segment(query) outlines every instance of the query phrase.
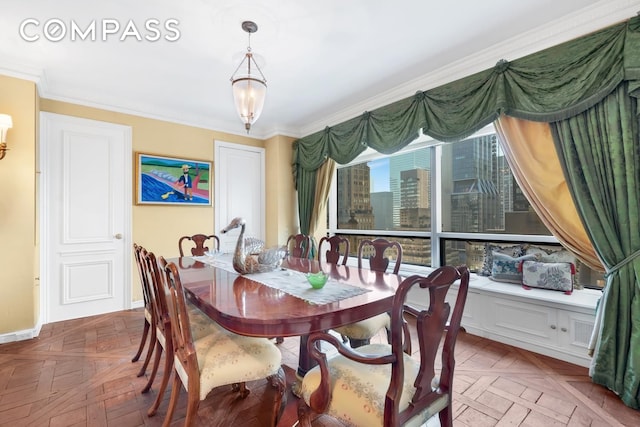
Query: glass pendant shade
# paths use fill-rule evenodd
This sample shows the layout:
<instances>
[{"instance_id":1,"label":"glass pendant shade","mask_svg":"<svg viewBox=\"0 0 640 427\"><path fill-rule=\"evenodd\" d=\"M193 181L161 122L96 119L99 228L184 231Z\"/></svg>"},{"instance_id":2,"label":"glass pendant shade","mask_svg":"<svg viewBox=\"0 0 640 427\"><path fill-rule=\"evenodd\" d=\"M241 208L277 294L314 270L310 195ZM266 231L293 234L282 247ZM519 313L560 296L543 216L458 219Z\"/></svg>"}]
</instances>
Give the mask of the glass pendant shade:
<instances>
[{"instance_id":1,"label":"glass pendant shade","mask_svg":"<svg viewBox=\"0 0 640 427\"><path fill-rule=\"evenodd\" d=\"M249 43L246 53L231 78L233 94L235 104L237 112L242 121L245 124L245 128L248 134L252 124L260 117L263 108L267 89L266 80L254 58L251 50L250 41L251 34L256 32L258 28L254 22L245 20L242 24L242 29L249 34Z\"/></svg>"},{"instance_id":2,"label":"glass pendant shade","mask_svg":"<svg viewBox=\"0 0 640 427\"><path fill-rule=\"evenodd\" d=\"M245 129L249 132L251 126L260 116L262 112L266 96L267 87L265 79L260 79L250 74L251 68L249 64L248 69L248 75L234 76L232 83L233 95L237 112L240 118L245 125ZM251 56L245 57L248 62L252 61Z\"/></svg>"}]
</instances>

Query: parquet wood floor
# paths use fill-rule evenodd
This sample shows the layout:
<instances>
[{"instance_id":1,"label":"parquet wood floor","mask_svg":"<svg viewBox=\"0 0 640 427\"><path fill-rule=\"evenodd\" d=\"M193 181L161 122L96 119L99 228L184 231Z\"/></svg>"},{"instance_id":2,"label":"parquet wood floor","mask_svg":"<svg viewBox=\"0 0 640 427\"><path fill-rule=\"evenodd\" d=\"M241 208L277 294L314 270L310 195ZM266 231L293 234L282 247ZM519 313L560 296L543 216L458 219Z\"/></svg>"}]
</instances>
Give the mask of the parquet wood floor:
<instances>
[{"instance_id":1,"label":"parquet wood floor","mask_svg":"<svg viewBox=\"0 0 640 427\"><path fill-rule=\"evenodd\" d=\"M168 401L168 392L156 417L146 417L146 409L154 401L159 379L148 394L139 393L146 381L146 376L136 377L142 362L130 363L137 349L143 326L142 310L138 309L45 325L37 339L0 345L0 426L49 426L53 427L76 426L161 426ZM454 427L513 426L640 426L640 412L627 407L611 392L590 382L587 369L461 332L456 349L457 362L454 385ZM272 390L263 380L249 384L252 391L248 398L240 399L227 386L214 390L200 406L196 426L228 426L259 427L266 426ZM296 367L298 338L288 338L280 345L284 365ZM290 394L279 425L291 426L296 420L296 398ZM182 425L186 400L183 391L172 425ZM335 422L322 418L317 422L320 427L336 426ZM288 381L294 381L293 369L286 369Z\"/></svg>"}]
</instances>

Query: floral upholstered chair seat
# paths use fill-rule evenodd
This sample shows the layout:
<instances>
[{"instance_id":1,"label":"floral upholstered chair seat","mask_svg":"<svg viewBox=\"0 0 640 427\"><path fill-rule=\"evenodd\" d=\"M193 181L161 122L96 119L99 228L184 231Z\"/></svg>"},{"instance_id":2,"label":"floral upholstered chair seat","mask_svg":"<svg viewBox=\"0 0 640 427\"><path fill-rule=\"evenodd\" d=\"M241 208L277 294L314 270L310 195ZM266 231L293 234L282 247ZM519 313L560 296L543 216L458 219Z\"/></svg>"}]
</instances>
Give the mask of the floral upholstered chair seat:
<instances>
[{"instance_id":1,"label":"floral upholstered chair seat","mask_svg":"<svg viewBox=\"0 0 640 427\"><path fill-rule=\"evenodd\" d=\"M384 329L386 330L390 329L390 319L388 313L383 313L376 316L364 320L333 329L341 335L354 339L361 340L367 340L374 336L380 331Z\"/></svg>"},{"instance_id":2,"label":"floral upholstered chair seat","mask_svg":"<svg viewBox=\"0 0 640 427\"><path fill-rule=\"evenodd\" d=\"M383 426L384 403L391 375L391 365L369 365L359 363L338 355L329 360L329 371L331 376L332 392L332 399L327 413L349 426ZM419 363L405 353L404 358L405 375L403 382L403 390L400 402L400 411L407 408L415 392L414 382L419 370ZM421 414L412 418L405 426L411 427L422 425L431 417L447 406L448 397L444 395L438 398L438 402L430 407ZM311 394L318 386L320 382L320 371L317 366L305 375L302 385L302 397L308 402ZM357 348L359 353L381 355L390 353L390 344L371 344Z\"/></svg>"},{"instance_id":3,"label":"floral upholstered chair seat","mask_svg":"<svg viewBox=\"0 0 640 427\"><path fill-rule=\"evenodd\" d=\"M228 384L253 381L266 378L277 374L281 367L281 352L268 338L257 338L238 335L220 328L219 330L194 341L200 375L200 400L204 400L209 392L214 388ZM186 372L182 369L183 365L176 360L174 365L184 384L188 383Z\"/></svg>"}]
</instances>

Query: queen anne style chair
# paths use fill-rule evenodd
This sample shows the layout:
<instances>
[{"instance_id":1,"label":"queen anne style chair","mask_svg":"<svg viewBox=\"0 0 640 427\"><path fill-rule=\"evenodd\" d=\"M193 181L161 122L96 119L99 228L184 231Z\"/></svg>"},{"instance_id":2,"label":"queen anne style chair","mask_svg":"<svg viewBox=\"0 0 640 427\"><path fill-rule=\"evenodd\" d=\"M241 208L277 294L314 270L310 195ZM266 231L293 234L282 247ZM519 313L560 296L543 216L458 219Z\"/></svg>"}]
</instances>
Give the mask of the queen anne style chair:
<instances>
[{"instance_id":1,"label":"queen anne style chair","mask_svg":"<svg viewBox=\"0 0 640 427\"><path fill-rule=\"evenodd\" d=\"M220 328L215 332L196 340L191 331L190 317L188 313L179 273L174 263L164 264L164 287L169 299L168 304L173 342L174 358L174 378L169 406L163 425L169 427L182 385L187 391L187 408L184 426L191 426L201 401L205 399L212 389L224 385L233 385L233 390L238 391L243 398L249 394L249 390L245 387L245 382L267 378L278 391L273 406L273 415L272 424L275 425L278 418L285 389L284 373L281 367L281 353L275 344L265 338L258 338L238 335Z\"/></svg>"},{"instance_id":2,"label":"queen anne style chair","mask_svg":"<svg viewBox=\"0 0 640 427\"><path fill-rule=\"evenodd\" d=\"M191 236L183 236L180 238L178 243L180 256L183 257L185 252L183 248L183 242L188 241L192 241L194 246L190 248L191 256L203 256L206 252L211 251L209 247L204 245L210 244L214 244L213 249L218 251L220 247L220 242L219 237L215 235L196 234Z\"/></svg>"},{"instance_id":3,"label":"queen anne style chair","mask_svg":"<svg viewBox=\"0 0 640 427\"><path fill-rule=\"evenodd\" d=\"M165 352L165 361L162 380L155 401L148 410L147 415L154 416L164 396L173 365L173 346L167 302L162 283L162 275L155 255L144 248L140 248L141 269L144 283L148 284L148 293L151 310L151 340L150 345L155 347L155 356L151 372L142 393L148 392L151 388L157 373L163 351ZM222 328L192 305L187 303L187 310L191 321L192 333L195 339L208 335ZM154 352L152 346L148 357Z\"/></svg>"},{"instance_id":4,"label":"queen anne style chair","mask_svg":"<svg viewBox=\"0 0 640 427\"><path fill-rule=\"evenodd\" d=\"M349 255L350 244L349 240L338 235L334 235L330 237L325 236L321 238L318 247L318 260L321 261L323 256L322 251L324 249L325 243L329 245L329 247L324 254L324 258L327 263L338 265L339 264L346 265Z\"/></svg>"},{"instance_id":5,"label":"queen anne style chair","mask_svg":"<svg viewBox=\"0 0 640 427\"><path fill-rule=\"evenodd\" d=\"M132 359L132 363L138 361L143 352L148 337L148 348L144 363L137 375L139 377L145 374L147 367L152 356L155 338L154 331L151 327L153 323L152 316L152 310L149 292L149 286L144 273L141 256L142 247L135 243L133 245L135 258L143 293L144 309L144 325L141 339L138 350ZM151 336L149 336L149 331L151 328Z\"/></svg>"},{"instance_id":6,"label":"queen anne style chair","mask_svg":"<svg viewBox=\"0 0 640 427\"><path fill-rule=\"evenodd\" d=\"M396 293L391 311L391 344L369 344L353 351L333 335L320 332L312 334L308 341L308 349L311 355L319 364L305 375L301 388L301 398L298 405L299 426L308 427L316 414L328 414L351 426L419 426L438 413L441 426L452 427L452 386L455 363L454 350L469 286L469 271L467 267L444 266L437 269L426 277L415 275L403 280ZM445 299L451 285L459 279L460 283L453 311ZM412 290L412 299L424 296L423 302L429 301L427 309L417 309L407 304L407 293ZM329 359L319 349L320 340L337 347L339 354ZM416 341L419 345L419 354L411 356L412 331L417 335ZM415 316L415 328L407 326L405 316ZM440 373L436 374L436 366L440 364ZM439 356L441 363L435 363Z\"/></svg>"},{"instance_id":7,"label":"queen anne style chair","mask_svg":"<svg viewBox=\"0 0 640 427\"><path fill-rule=\"evenodd\" d=\"M395 252L395 264L393 270L393 274L398 274L402 260L402 246L396 241L390 241L383 238L379 238L374 240L365 239L360 242L358 249L358 268L362 270L364 257L368 254L369 264L369 269L373 271L385 273L390 263L388 254ZM352 348L354 348L364 345L369 344L371 338L377 334L384 327L387 331L387 335L389 335L389 318L388 314L384 313L374 317L334 329L341 334L344 340L348 339Z\"/></svg>"},{"instance_id":8,"label":"queen anne style chair","mask_svg":"<svg viewBox=\"0 0 640 427\"><path fill-rule=\"evenodd\" d=\"M308 258L311 248L311 240L310 236L303 234L297 234L289 236L286 244L289 256L300 258Z\"/></svg>"}]
</instances>

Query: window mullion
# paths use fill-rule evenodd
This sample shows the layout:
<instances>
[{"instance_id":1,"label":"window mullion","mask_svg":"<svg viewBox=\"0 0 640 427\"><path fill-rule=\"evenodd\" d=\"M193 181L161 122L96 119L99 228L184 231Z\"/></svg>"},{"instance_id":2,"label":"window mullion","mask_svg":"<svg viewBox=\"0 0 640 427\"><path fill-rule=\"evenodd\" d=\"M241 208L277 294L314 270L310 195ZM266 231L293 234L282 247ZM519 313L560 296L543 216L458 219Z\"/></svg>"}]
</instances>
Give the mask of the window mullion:
<instances>
[{"instance_id":1,"label":"window mullion","mask_svg":"<svg viewBox=\"0 0 640 427\"><path fill-rule=\"evenodd\" d=\"M442 231L442 193L441 184L442 186L441 165L442 149L439 144L430 148L431 152L430 161L432 186L431 184L431 199L432 201L430 206L431 210L431 267L439 267L441 263L441 259L440 252L441 252L440 235Z\"/></svg>"}]
</instances>

